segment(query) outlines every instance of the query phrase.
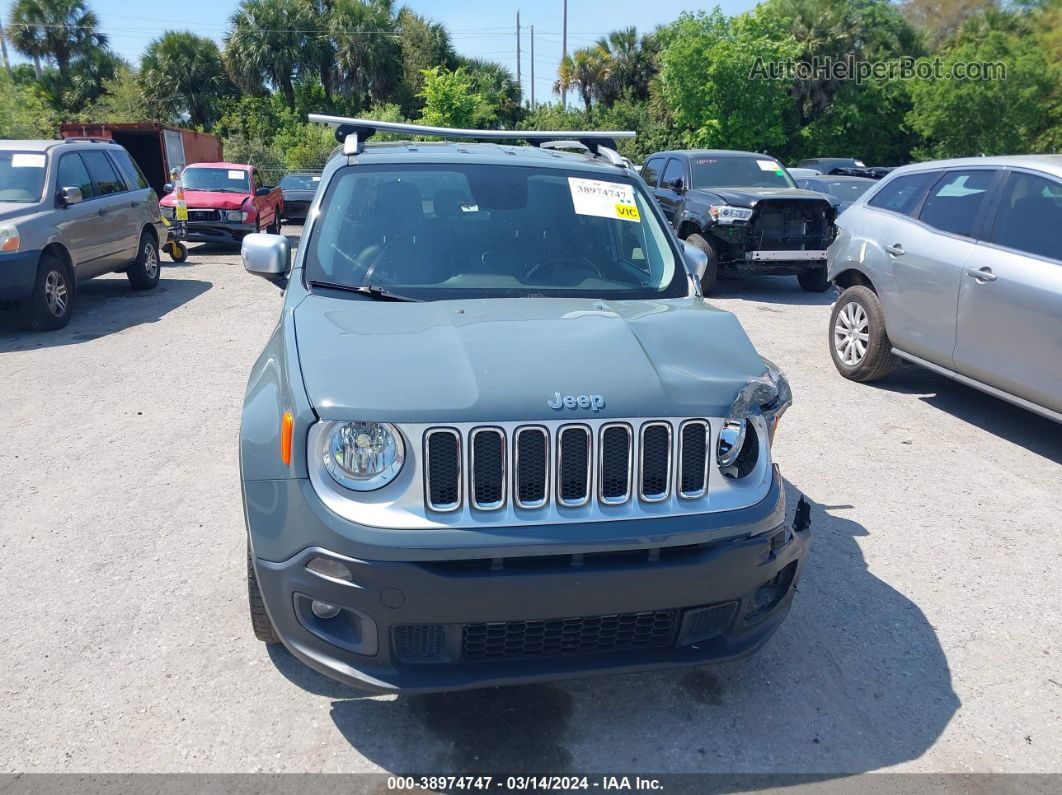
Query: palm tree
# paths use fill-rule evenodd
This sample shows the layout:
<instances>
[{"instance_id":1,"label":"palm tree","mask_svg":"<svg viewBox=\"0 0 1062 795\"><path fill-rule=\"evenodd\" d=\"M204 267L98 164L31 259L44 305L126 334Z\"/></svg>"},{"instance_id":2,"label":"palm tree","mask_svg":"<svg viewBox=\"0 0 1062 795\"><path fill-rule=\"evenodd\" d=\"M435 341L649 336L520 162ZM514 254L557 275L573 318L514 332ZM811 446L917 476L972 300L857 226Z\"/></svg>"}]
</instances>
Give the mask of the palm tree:
<instances>
[{"instance_id":1,"label":"palm tree","mask_svg":"<svg viewBox=\"0 0 1062 795\"><path fill-rule=\"evenodd\" d=\"M336 50L336 62L339 73L339 87L347 96L356 99L363 107L387 101L398 84L402 71L402 61L394 0L336 0L328 24Z\"/></svg>"},{"instance_id":2,"label":"palm tree","mask_svg":"<svg viewBox=\"0 0 1062 795\"><path fill-rule=\"evenodd\" d=\"M406 117L415 118L423 106L423 100L418 96L424 85L424 70L437 66L447 70L453 70L460 66L446 27L405 7L397 15L397 31L400 36L402 71L400 84L397 88L396 100Z\"/></svg>"},{"instance_id":3,"label":"palm tree","mask_svg":"<svg viewBox=\"0 0 1062 795\"><path fill-rule=\"evenodd\" d=\"M55 62L61 84L66 85L69 64L74 57L87 54L94 49L106 45L107 37L98 31L99 21L95 13L89 9L82 0L16 0L12 7L8 30L12 44L19 52L34 59L36 65L42 57Z\"/></svg>"},{"instance_id":4,"label":"palm tree","mask_svg":"<svg viewBox=\"0 0 1062 795\"><path fill-rule=\"evenodd\" d=\"M300 73L318 67L316 48L321 39L314 32L314 9L308 0L244 0L230 20L232 26L225 40L225 61L231 75L244 90L251 92L259 91L264 78L281 92L288 107L294 110L295 104L294 82Z\"/></svg>"},{"instance_id":5,"label":"palm tree","mask_svg":"<svg viewBox=\"0 0 1062 795\"><path fill-rule=\"evenodd\" d=\"M598 47L578 49L562 58L558 71L558 79L554 86L554 91L560 93L573 89L577 89L583 101L587 119L591 118L593 99L601 97L607 73L607 63L604 55Z\"/></svg>"},{"instance_id":6,"label":"palm tree","mask_svg":"<svg viewBox=\"0 0 1062 795\"><path fill-rule=\"evenodd\" d=\"M141 61L140 80L149 103L156 112L177 116L186 113L192 126L204 126L213 121L218 98L230 94L232 88L227 78L220 50L212 40L186 32L169 31L149 44Z\"/></svg>"},{"instance_id":7,"label":"palm tree","mask_svg":"<svg viewBox=\"0 0 1062 795\"><path fill-rule=\"evenodd\" d=\"M499 63L481 59L460 58L461 66L470 79L474 90L491 110L503 128L513 128L523 115L521 88L508 68Z\"/></svg>"},{"instance_id":8,"label":"palm tree","mask_svg":"<svg viewBox=\"0 0 1062 795\"><path fill-rule=\"evenodd\" d=\"M597 41L597 46L604 56L607 64L607 75L602 88L602 101L609 106L622 96L628 93L635 99L643 102L648 98L650 82L657 72L654 47L648 37L639 38L634 26L612 32L606 37L602 37Z\"/></svg>"},{"instance_id":9,"label":"palm tree","mask_svg":"<svg viewBox=\"0 0 1062 795\"><path fill-rule=\"evenodd\" d=\"M122 68L128 68L128 64L119 56L106 48L97 48L73 60L70 65L68 82L63 93L63 107L73 111L80 111L104 93L104 81L113 80Z\"/></svg>"}]
</instances>

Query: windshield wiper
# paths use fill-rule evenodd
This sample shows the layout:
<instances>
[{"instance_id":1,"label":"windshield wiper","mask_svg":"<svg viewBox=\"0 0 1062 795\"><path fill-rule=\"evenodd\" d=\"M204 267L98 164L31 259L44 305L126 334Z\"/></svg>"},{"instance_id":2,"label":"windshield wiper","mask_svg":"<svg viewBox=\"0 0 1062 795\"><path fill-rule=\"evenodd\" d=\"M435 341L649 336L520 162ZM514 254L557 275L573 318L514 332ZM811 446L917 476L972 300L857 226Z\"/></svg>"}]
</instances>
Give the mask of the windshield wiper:
<instances>
[{"instance_id":1,"label":"windshield wiper","mask_svg":"<svg viewBox=\"0 0 1062 795\"><path fill-rule=\"evenodd\" d=\"M325 281L312 280L308 283L313 287L332 289L361 294L379 300L402 302L420 302L422 300L395 293L387 289L371 285L357 286Z\"/></svg>"}]
</instances>

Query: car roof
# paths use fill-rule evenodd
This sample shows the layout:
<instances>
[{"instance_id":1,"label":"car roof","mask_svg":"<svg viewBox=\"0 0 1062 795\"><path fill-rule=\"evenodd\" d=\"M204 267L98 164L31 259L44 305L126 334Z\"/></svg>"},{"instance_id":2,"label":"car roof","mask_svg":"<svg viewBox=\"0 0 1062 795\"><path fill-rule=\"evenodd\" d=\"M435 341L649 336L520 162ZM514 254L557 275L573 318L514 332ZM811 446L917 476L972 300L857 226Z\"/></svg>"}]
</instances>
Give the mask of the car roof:
<instances>
[{"instance_id":1,"label":"car roof","mask_svg":"<svg viewBox=\"0 0 1062 795\"><path fill-rule=\"evenodd\" d=\"M30 151L43 153L58 147L97 148L106 150L109 148L117 146L117 142L101 141L96 141L74 138L68 139L34 140L27 139L23 140L0 140L0 151Z\"/></svg>"},{"instance_id":2,"label":"car roof","mask_svg":"<svg viewBox=\"0 0 1062 795\"><path fill-rule=\"evenodd\" d=\"M368 143L362 152L354 156L357 163L470 163L490 165L522 165L530 167L564 170L576 170L613 176L631 173L629 169L610 164L588 152L543 148L526 145L512 145L480 142L467 143L456 141L434 142L398 141L390 142Z\"/></svg>"},{"instance_id":3,"label":"car roof","mask_svg":"<svg viewBox=\"0 0 1062 795\"><path fill-rule=\"evenodd\" d=\"M862 182L875 183L879 181L872 178L850 175L841 175L822 174L814 176L804 177L800 179L811 179L824 181L845 182Z\"/></svg>"},{"instance_id":4,"label":"car roof","mask_svg":"<svg viewBox=\"0 0 1062 795\"><path fill-rule=\"evenodd\" d=\"M927 170L951 169L965 167L1026 167L1048 172L1062 178L1062 154L1043 154L1041 155L1010 155L983 157L974 157L929 161L903 166L892 171L889 176L911 173Z\"/></svg>"},{"instance_id":5,"label":"car roof","mask_svg":"<svg viewBox=\"0 0 1062 795\"><path fill-rule=\"evenodd\" d=\"M698 149L691 149L689 150L671 150L654 153L646 157L646 160L653 157L662 156L708 157L713 156L740 156L769 158L773 160L778 160L773 155L762 153L738 150Z\"/></svg>"},{"instance_id":6,"label":"car roof","mask_svg":"<svg viewBox=\"0 0 1062 795\"><path fill-rule=\"evenodd\" d=\"M234 170L240 170L249 171L254 167L247 164L231 163L223 161L217 162L199 162L187 165L186 168L200 167L229 169Z\"/></svg>"}]
</instances>

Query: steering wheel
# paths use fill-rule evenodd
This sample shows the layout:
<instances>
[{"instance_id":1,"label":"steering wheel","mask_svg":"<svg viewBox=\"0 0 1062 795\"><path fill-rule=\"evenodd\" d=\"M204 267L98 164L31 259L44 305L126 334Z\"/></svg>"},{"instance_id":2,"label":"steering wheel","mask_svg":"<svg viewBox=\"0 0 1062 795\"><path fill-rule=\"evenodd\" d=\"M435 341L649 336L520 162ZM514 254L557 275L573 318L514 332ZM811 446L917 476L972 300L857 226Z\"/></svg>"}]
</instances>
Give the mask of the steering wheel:
<instances>
[{"instance_id":1,"label":"steering wheel","mask_svg":"<svg viewBox=\"0 0 1062 795\"><path fill-rule=\"evenodd\" d=\"M526 274L525 278L530 280L544 271L548 272L552 269L565 269L565 273L569 273L573 270L589 271L602 279L606 278L597 264L585 257L577 256L558 256L543 261L531 267Z\"/></svg>"}]
</instances>

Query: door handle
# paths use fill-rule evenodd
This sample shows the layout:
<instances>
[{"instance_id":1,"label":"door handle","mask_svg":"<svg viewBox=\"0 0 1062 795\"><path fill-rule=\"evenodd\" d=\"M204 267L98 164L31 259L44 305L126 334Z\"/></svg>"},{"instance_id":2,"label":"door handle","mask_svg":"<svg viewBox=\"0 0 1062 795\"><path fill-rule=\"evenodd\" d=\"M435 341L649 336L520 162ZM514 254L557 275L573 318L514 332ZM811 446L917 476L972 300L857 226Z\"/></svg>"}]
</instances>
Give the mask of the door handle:
<instances>
[{"instance_id":1,"label":"door handle","mask_svg":"<svg viewBox=\"0 0 1062 795\"><path fill-rule=\"evenodd\" d=\"M978 282L985 283L993 281L997 279L997 277L989 267L985 266L981 268L977 268L972 266L965 269L967 275L975 278Z\"/></svg>"},{"instance_id":2,"label":"door handle","mask_svg":"<svg viewBox=\"0 0 1062 795\"><path fill-rule=\"evenodd\" d=\"M136 208L140 206L142 202L138 201L134 201L130 203L130 207L132 208Z\"/></svg>"},{"instance_id":3,"label":"door handle","mask_svg":"<svg viewBox=\"0 0 1062 795\"><path fill-rule=\"evenodd\" d=\"M901 244L885 245L884 247L885 251L891 255L896 256L902 256L905 252L905 251Z\"/></svg>"},{"instance_id":4,"label":"door handle","mask_svg":"<svg viewBox=\"0 0 1062 795\"><path fill-rule=\"evenodd\" d=\"M103 216L109 213L109 209L107 208L101 208L98 212L98 216Z\"/></svg>"}]
</instances>

